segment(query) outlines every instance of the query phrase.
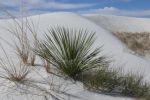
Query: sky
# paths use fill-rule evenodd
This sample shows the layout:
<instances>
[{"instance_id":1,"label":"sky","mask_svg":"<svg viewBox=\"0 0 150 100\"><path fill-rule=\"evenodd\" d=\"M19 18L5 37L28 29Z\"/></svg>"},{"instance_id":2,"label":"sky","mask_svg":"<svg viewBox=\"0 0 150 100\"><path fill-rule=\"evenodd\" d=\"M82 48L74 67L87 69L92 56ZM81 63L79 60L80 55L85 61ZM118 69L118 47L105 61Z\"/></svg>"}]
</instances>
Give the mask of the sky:
<instances>
[{"instance_id":1,"label":"sky","mask_svg":"<svg viewBox=\"0 0 150 100\"><path fill-rule=\"evenodd\" d=\"M125 16L144 17L149 17L150 19L150 0L0 0L0 7L1 7L0 11L0 15L7 11L10 13L13 13L14 15L18 15L21 13L19 12L24 12L24 14L31 15L43 13L52 12L57 12L61 11L66 12L72 12L84 14L96 14L101 14L116 15Z\"/></svg>"}]
</instances>

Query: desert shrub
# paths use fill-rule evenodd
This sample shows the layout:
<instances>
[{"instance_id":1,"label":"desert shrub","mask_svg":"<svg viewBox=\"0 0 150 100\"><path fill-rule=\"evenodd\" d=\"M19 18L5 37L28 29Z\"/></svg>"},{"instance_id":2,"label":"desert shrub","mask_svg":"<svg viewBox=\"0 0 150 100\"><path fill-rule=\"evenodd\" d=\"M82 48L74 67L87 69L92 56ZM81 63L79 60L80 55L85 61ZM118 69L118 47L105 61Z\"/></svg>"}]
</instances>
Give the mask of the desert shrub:
<instances>
[{"instance_id":1,"label":"desert shrub","mask_svg":"<svg viewBox=\"0 0 150 100\"><path fill-rule=\"evenodd\" d=\"M144 55L143 56L150 53L150 34L146 32L139 33L135 32L136 33L128 32L117 32L115 33L114 33L119 39L127 45L127 47L128 47L136 53L140 55Z\"/></svg>"},{"instance_id":2,"label":"desert shrub","mask_svg":"<svg viewBox=\"0 0 150 100\"><path fill-rule=\"evenodd\" d=\"M90 74L87 78L87 75L83 82L87 88L93 91L105 92L110 93L117 93L119 95L129 96L133 97L142 98L148 98L150 95L150 88L149 84L148 84L144 81L142 76L138 75L131 74L121 74L119 70L113 70L109 68L101 69L100 69L92 75Z\"/></svg>"},{"instance_id":3,"label":"desert shrub","mask_svg":"<svg viewBox=\"0 0 150 100\"><path fill-rule=\"evenodd\" d=\"M76 30L78 29L72 29L61 27L54 27L56 28L51 28L49 29L47 34L46 35L46 40L43 41L39 44L38 49L35 50L35 53L47 61L53 66L58 69L61 73L63 73L74 79L81 76L79 75L88 70L99 67L103 65L108 64L108 62L106 62L106 57L101 55L100 57L101 50L99 48L94 49L93 47L92 49L95 38L95 32L90 32L86 30L82 29Z\"/></svg>"},{"instance_id":4,"label":"desert shrub","mask_svg":"<svg viewBox=\"0 0 150 100\"><path fill-rule=\"evenodd\" d=\"M146 98L150 96L150 88L149 83L148 85L145 81L144 83L143 77L139 75L140 76L132 74L128 74L124 76L121 82L121 88L122 86L121 91L122 89L121 93L125 95L137 97L142 97Z\"/></svg>"},{"instance_id":5,"label":"desert shrub","mask_svg":"<svg viewBox=\"0 0 150 100\"><path fill-rule=\"evenodd\" d=\"M83 79L83 83L85 83L85 87L87 85L89 89L93 89L100 90L104 92L111 92L119 83L118 84L119 80L118 82L119 77L117 75L117 71L111 71L106 68L103 68L99 70L93 73L96 73L92 75L90 74L84 78Z\"/></svg>"}]
</instances>

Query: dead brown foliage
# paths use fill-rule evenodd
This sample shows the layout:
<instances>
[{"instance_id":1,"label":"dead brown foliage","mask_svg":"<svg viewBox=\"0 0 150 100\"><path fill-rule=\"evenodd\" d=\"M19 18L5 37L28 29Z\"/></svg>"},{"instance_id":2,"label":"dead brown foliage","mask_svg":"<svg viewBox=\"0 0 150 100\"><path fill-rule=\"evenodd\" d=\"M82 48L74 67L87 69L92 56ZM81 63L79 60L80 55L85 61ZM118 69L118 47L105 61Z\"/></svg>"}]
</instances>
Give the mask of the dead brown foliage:
<instances>
[{"instance_id":1,"label":"dead brown foliage","mask_svg":"<svg viewBox=\"0 0 150 100\"><path fill-rule=\"evenodd\" d=\"M144 55L150 54L150 33L146 32L138 32L140 33L136 32L135 33L129 32L117 32L115 33L114 33L119 39L127 45L127 47L134 51L136 53L140 55L146 56Z\"/></svg>"}]
</instances>

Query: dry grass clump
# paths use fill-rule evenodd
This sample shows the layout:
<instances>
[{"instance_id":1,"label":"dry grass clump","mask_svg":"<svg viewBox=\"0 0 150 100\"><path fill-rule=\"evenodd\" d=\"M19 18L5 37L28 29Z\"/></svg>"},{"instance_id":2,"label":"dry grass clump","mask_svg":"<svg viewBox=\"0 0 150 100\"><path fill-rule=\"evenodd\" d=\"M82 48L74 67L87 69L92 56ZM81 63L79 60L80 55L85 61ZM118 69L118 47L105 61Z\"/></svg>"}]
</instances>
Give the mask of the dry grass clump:
<instances>
[{"instance_id":1,"label":"dry grass clump","mask_svg":"<svg viewBox=\"0 0 150 100\"><path fill-rule=\"evenodd\" d=\"M24 83L24 82L28 80L27 75L28 75L30 71L28 67L26 66L20 66L22 65L18 66L14 66L10 65L12 66L5 65L5 64L1 62L0 64L1 68L3 71L2 75L1 73L0 76L0 77L8 80L12 82Z\"/></svg>"},{"instance_id":2,"label":"dry grass clump","mask_svg":"<svg viewBox=\"0 0 150 100\"><path fill-rule=\"evenodd\" d=\"M3 52L4 50L5 58L6 58L4 61L4 58L0 58L0 70L1 70L0 74L0 78L2 78L11 81L9 82L14 82L14 83L18 82L19 83L23 83L29 79L27 77L30 72L30 70L28 66L22 65L20 63L18 67L16 64L15 65L11 59L10 61L10 59L7 55L7 54L2 47Z\"/></svg>"},{"instance_id":3,"label":"dry grass clump","mask_svg":"<svg viewBox=\"0 0 150 100\"><path fill-rule=\"evenodd\" d=\"M144 55L143 56L147 54L150 54L150 33L144 32L139 33L137 32L134 33L130 32L118 32L114 33L119 39L127 45L127 47L128 47L136 53L140 55Z\"/></svg>"}]
</instances>

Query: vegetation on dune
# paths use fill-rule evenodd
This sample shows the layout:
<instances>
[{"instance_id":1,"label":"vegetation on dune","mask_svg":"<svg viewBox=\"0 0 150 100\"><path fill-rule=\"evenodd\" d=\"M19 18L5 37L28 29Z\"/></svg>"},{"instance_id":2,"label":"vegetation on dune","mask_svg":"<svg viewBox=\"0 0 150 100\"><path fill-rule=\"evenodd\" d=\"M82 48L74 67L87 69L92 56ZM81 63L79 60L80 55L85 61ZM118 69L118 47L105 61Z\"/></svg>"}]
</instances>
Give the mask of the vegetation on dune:
<instances>
[{"instance_id":1,"label":"vegetation on dune","mask_svg":"<svg viewBox=\"0 0 150 100\"><path fill-rule=\"evenodd\" d=\"M114 90L115 87L119 84L118 82L119 78L117 74L118 74L118 71L114 70L111 70L107 68L102 68L98 69L98 70L93 73L95 74L88 74L87 76L85 75L83 79L84 79L83 82L87 88L97 90L110 92Z\"/></svg>"},{"instance_id":2,"label":"vegetation on dune","mask_svg":"<svg viewBox=\"0 0 150 100\"><path fill-rule=\"evenodd\" d=\"M48 31L45 36L45 40L41 41L38 40L36 30L31 27L35 25L27 20L26 28L19 21L14 20L16 26L13 28L9 28L8 31L14 35L17 40L15 45L15 49L20 58L23 63L18 67L9 60L7 54L3 48L2 49L8 61L7 65L2 58L0 61L0 67L3 71L3 73L0 73L0 78L6 79L12 82L15 82L23 84L29 89L36 89L36 90L46 94L42 95L46 100L50 97L54 99L61 100L61 97L56 97L60 94L66 95L70 95L65 92L60 90L53 82L53 80L51 84L47 79L46 81L47 85L50 85L51 91L37 84L41 83L33 83L31 79L27 84L25 82L30 71L29 67L25 66L27 64L34 65L36 55L40 57L43 61L43 65L47 72L55 77L63 78L67 76L71 78L75 81L79 81L83 83L85 87L86 87L90 90L98 92L112 93L116 93L120 95L130 96L140 98L144 98L147 100L150 96L150 86L143 79L140 75L135 75L131 73L127 74L122 74L120 70L110 68L110 62L106 56L101 54L101 47L96 48L95 49L93 45L95 41L95 32L91 32L87 30L81 29L77 29L61 27L51 27ZM139 40L135 40L139 37L133 38L133 36L126 36L122 37L122 34L120 38L121 38L123 42L128 43L127 37L133 40L132 44L130 48L131 48L138 52L146 49L141 42L139 44ZM31 50L31 46L30 42L27 32L29 31L33 36L34 42ZM44 77L37 72L42 78Z\"/></svg>"},{"instance_id":3,"label":"vegetation on dune","mask_svg":"<svg viewBox=\"0 0 150 100\"><path fill-rule=\"evenodd\" d=\"M1 49L5 55L6 61L2 58L0 58L0 78L8 81L11 83L16 83L13 85L7 86L7 82L2 80L7 89L13 89L18 92L16 93L21 92L21 95L25 94L24 95L31 97L35 96L40 97L44 100L66 100L65 96L70 100L70 97L77 97L66 92L68 85L67 81L69 81L69 85L71 80L67 80L66 76L68 76L75 81L79 81L83 83L84 87L91 91L102 93L109 93L113 95L113 93L120 95L129 96L149 100L150 96L150 84L146 83L141 75L135 75L131 73L127 74L123 74L121 70L115 69L110 68L110 63L109 58L102 54L101 47L96 48L95 49L93 45L95 41L95 33L87 30L61 27L51 27L45 35L45 40L39 42L37 35L37 31L38 27L36 27L34 22L26 17L27 18L23 18L23 10L25 6L21 0L21 6L20 10L22 14L20 19L13 16L9 13L7 13L13 21L12 25L8 24L8 28L4 28L15 37L13 42L14 44L9 43L10 45L16 52L21 61L18 67L12 60L10 60L3 47ZM120 32L116 32L115 35L122 41L132 50L136 53L140 55L146 55L150 50L150 43L149 41L150 37L149 33L134 33ZM48 78L46 73L46 79L43 75L43 71L41 74L40 70L35 67L30 67L26 65L30 65L34 66L35 62L36 56L40 57L43 63L42 67L43 66L48 73L49 77ZM32 34L33 41L29 38L29 34ZM38 81L33 79L38 77L42 78ZM0 83L0 87L4 87L2 83ZM29 74L32 75L29 80ZM59 80L61 82L55 82ZM15 85L17 87L14 89ZM31 72L35 72L34 74Z\"/></svg>"},{"instance_id":4,"label":"vegetation on dune","mask_svg":"<svg viewBox=\"0 0 150 100\"><path fill-rule=\"evenodd\" d=\"M92 49L95 38L95 32L89 32L86 30L82 30L84 29L77 30L61 27L57 27L55 28L50 28L46 34L46 40L45 40L39 44L39 48L35 50L35 53L47 61L53 66L55 67L61 72L65 74L74 79L76 79L81 76L80 75L86 71L91 70L94 68L97 68L102 66L108 64L108 63L105 56L100 56L100 52L101 52L100 48L94 49L93 48Z\"/></svg>"},{"instance_id":5,"label":"vegetation on dune","mask_svg":"<svg viewBox=\"0 0 150 100\"><path fill-rule=\"evenodd\" d=\"M111 93L116 93L122 95L136 97L142 98L146 98L150 96L150 86L143 79L143 77L129 73L130 74L122 74L120 70L113 69L109 68L109 63L111 63L107 61L107 57L103 56L100 56L101 50L100 52L100 48L96 49L93 49L92 46L94 42L95 38L94 34L92 31L91 33L86 30L79 30L79 31L62 27L58 27L56 28L51 28L46 35L46 40L40 42L39 47L39 48L35 50L36 54L38 55L50 63L53 67L57 68L60 72L70 77L79 81L83 82L83 84L91 90L104 92Z\"/></svg>"}]
</instances>

